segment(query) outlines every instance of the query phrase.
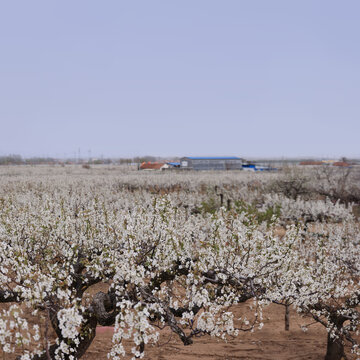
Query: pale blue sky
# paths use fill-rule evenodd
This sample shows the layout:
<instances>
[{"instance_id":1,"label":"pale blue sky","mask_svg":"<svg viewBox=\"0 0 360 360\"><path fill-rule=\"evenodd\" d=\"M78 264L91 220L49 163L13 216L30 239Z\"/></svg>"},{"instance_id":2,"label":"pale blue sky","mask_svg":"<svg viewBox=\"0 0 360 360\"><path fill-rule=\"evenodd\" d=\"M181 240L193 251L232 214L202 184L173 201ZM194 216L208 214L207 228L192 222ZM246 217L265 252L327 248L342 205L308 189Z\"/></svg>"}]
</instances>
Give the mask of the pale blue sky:
<instances>
[{"instance_id":1,"label":"pale blue sky","mask_svg":"<svg viewBox=\"0 0 360 360\"><path fill-rule=\"evenodd\" d=\"M202 155L277 156L360 156L360 1L304 0L161 0L96 1L90 0L30 0L0 0L0 155L14 153L26 156L72 156L80 147L82 155L104 156L169 155Z\"/></svg>"}]
</instances>

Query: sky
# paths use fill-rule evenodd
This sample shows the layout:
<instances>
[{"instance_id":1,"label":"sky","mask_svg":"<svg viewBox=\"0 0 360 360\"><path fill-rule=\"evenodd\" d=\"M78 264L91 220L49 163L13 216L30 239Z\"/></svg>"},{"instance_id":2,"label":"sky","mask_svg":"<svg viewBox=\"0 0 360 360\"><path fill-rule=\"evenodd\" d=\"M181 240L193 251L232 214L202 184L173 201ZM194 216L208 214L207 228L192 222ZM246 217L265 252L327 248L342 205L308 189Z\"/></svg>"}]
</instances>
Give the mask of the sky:
<instances>
[{"instance_id":1,"label":"sky","mask_svg":"<svg viewBox=\"0 0 360 360\"><path fill-rule=\"evenodd\" d=\"M310 156L317 157L360 157L360 2L356 0L335 1L331 0L150 0L75 0L50 1L46 0L0 0L0 155L17 154L27 157L36 156L71 157L75 154L80 156L131 157L144 155L167 156L199 156L284 157Z\"/></svg>"}]
</instances>

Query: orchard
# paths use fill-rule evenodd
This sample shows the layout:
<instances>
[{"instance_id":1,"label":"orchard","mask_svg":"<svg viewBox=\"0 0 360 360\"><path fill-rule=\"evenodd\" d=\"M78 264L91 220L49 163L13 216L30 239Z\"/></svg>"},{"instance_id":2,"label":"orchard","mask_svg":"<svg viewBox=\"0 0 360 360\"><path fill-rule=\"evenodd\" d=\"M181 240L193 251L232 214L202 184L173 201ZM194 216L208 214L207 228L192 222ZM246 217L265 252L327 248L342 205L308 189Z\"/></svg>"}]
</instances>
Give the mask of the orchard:
<instances>
[{"instance_id":1,"label":"orchard","mask_svg":"<svg viewBox=\"0 0 360 360\"><path fill-rule=\"evenodd\" d=\"M325 360L360 359L359 338L360 318L360 228L355 209L360 203L360 180L356 169L351 172L289 169L278 173L251 174L242 172L174 172L144 173L100 166L96 168L3 166L0 170L0 331L1 356L5 359L39 360L60 359L73 360L83 358L94 340L99 326L114 327L111 350L103 358L120 359L130 356L135 359L144 357L148 348L159 341L162 329L167 328L187 347L209 336L225 341L249 331L258 332L263 326L263 312L271 303L283 307L285 313L294 308L300 316L323 326L327 332L327 347L322 350ZM245 302L252 303L250 312L238 319L232 309ZM93 292L100 283L105 290ZM290 325L285 315L285 327Z\"/></svg>"}]
</instances>

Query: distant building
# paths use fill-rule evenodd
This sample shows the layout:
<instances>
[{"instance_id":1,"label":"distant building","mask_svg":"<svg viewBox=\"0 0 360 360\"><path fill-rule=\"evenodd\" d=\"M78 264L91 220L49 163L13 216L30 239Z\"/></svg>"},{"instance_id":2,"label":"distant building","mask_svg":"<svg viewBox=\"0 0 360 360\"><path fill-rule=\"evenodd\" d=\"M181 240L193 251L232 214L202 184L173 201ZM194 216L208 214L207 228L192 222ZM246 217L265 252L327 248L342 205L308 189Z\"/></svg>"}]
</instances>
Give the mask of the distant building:
<instances>
[{"instance_id":1,"label":"distant building","mask_svg":"<svg viewBox=\"0 0 360 360\"><path fill-rule=\"evenodd\" d=\"M256 170L256 165L254 164L243 164L242 167L243 170L246 171L250 171L255 172Z\"/></svg>"},{"instance_id":2,"label":"distant building","mask_svg":"<svg viewBox=\"0 0 360 360\"><path fill-rule=\"evenodd\" d=\"M273 167L265 166L260 166L253 164L243 164L242 167L244 171L253 171L251 172L260 171L277 171L278 169Z\"/></svg>"},{"instance_id":3,"label":"distant building","mask_svg":"<svg viewBox=\"0 0 360 360\"><path fill-rule=\"evenodd\" d=\"M168 164L170 168L180 168L180 162L168 162L165 164Z\"/></svg>"},{"instance_id":4,"label":"distant building","mask_svg":"<svg viewBox=\"0 0 360 360\"><path fill-rule=\"evenodd\" d=\"M344 167L348 167L352 166L348 163L343 161L338 161L340 162L335 162L332 164L333 166Z\"/></svg>"},{"instance_id":5,"label":"distant building","mask_svg":"<svg viewBox=\"0 0 360 360\"><path fill-rule=\"evenodd\" d=\"M306 161L302 161L298 164L301 165L308 165L313 166L322 165L325 163L321 161L316 161L308 160Z\"/></svg>"},{"instance_id":6,"label":"distant building","mask_svg":"<svg viewBox=\"0 0 360 360\"><path fill-rule=\"evenodd\" d=\"M169 168L170 167L168 164L164 163L152 162L154 163L148 162L144 162L140 165L139 169L142 170L164 170Z\"/></svg>"},{"instance_id":7,"label":"distant building","mask_svg":"<svg viewBox=\"0 0 360 360\"><path fill-rule=\"evenodd\" d=\"M180 169L199 170L242 170L242 159L238 157L184 157L180 159Z\"/></svg>"}]
</instances>

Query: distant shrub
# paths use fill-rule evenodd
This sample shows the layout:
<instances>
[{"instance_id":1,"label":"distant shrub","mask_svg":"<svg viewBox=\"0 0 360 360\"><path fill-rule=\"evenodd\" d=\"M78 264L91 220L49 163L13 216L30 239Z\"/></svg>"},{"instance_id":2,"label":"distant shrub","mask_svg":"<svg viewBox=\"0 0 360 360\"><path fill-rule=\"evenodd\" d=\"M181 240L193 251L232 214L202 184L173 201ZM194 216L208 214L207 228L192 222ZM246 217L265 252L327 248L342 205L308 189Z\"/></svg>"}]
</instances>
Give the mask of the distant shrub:
<instances>
[{"instance_id":1,"label":"distant shrub","mask_svg":"<svg viewBox=\"0 0 360 360\"><path fill-rule=\"evenodd\" d=\"M308 187L309 179L303 171L297 168L289 168L284 170L284 173L275 180L270 184L270 188L269 190L278 194L281 194L288 198L295 200L301 196L308 195L309 191Z\"/></svg>"},{"instance_id":2,"label":"distant shrub","mask_svg":"<svg viewBox=\"0 0 360 360\"><path fill-rule=\"evenodd\" d=\"M250 218L254 219L257 223L261 223L265 222L268 224L272 224L275 220L279 218L281 214L281 206L276 204L276 205L269 207L265 209L259 208L254 204L249 204L241 200L237 200L239 201L235 201L235 211L238 213L244 213L248 214Z\"/></svg>"},{"instance_id":3,"label":"distant shrub","mask_svg":"<svg viewBox=\"0 0 360 360\"><path fill-rule=\"evenodd\" d=\"M210 197L209 199L202 201L201 205L194 208L192 212L194 214L203 213L207 213L214 214L220 207L220 206L213 197Z\"/></svg>"}]
</instances>

